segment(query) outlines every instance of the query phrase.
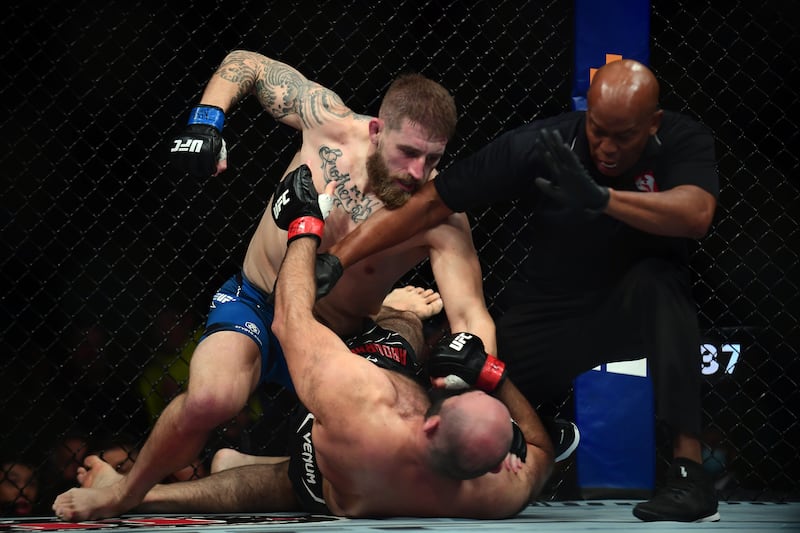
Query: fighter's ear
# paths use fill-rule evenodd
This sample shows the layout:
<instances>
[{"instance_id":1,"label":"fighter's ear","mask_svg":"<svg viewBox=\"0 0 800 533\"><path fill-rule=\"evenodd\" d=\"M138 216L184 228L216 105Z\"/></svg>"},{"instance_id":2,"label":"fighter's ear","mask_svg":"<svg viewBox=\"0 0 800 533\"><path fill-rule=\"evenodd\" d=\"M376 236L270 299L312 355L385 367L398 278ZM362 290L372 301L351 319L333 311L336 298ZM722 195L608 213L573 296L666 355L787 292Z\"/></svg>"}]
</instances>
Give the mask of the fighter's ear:
<instances>
[{"instance_id":1,"label":"fighter's ear","mask_svg":"<svg viewBox=\"0 0 800 533\"><path fill-rule=\"evenodd\" d=\"M441 417L438 415L434 415L425 419L423 426L423 430L428 437L432 437L435 432L437 431L441 421Z\"/></svg>"},{"instance_id":2,"label":"fighter's ear","mask_svg":"<svg viewBox=\"0 0 800 533\"><path fill-rule=\"evenodd\" d=\"M372 117L369 122L369 134L371 143L377 146L379 137L385 126L383 119Z\"/></svg>"}]
</instances>

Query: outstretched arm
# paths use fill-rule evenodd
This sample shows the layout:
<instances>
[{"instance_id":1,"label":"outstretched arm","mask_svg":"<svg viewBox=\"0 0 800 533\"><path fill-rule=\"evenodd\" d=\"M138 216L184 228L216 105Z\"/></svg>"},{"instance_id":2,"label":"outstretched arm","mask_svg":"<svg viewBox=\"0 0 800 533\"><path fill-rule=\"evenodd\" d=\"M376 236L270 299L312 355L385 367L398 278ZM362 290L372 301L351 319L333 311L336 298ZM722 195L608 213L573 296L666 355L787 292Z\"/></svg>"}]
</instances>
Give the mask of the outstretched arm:
<instances>
[{"instance_id":1,"label":"outstretched arm","mask_svg":"<svg viewBox=\"0 0 800 533\"><path fill-rule=\"evenodd\" d=\"M352 354L340 338L331 330L316 320L311 311L315 301L314 266L316 251L316 242L309 238L300 238L290 242L276 282L275 295L275 312L272 330L280 341L298 397L323 425L333 418L343 424L360 410L368 390L375 390L371 385L377 378L374 374L380 374L378 367L359 357Z\"/></svg>"},{"instance_id":2,"label":"outstretched arm","mask_svg":"<svg viewBox=\"0 0 800 533\"><path fill-rule=\"evenodd\" d=\"M363 258L404 241L416 234L442 222L454 213L489 205L495 202L514 199L529 192L530 178L536 163L530 151L531 137L530 132L513 130L496 139L474 154L455 163L435 179L429 181L414 194L405 205L395 210L382 210L372 216L344 238L330 248L326 257L335 259L321 265L317 272L317 278L320 283L320 296L326 294L335 284L343 269L351 266ZM331 262L336 262L336 268L331 268Z\"/></svg>"},{"instance_id":3,"label":"outstretched arm","mask_svg":"<svg viewBox=\"0 0 800 533\"><path fill-rule=\"evenodd\" d=\"M329 249L329 253L339 258L342 266L346 268L368 256L402 242L421 231L434 226L445 220L453 211L444 204L431 180L418 190L403 207L395 210L380 210Z\"/></svg>"},{"instance_id":4,"label":"outstretched arm","mask_svg":"<svg viewBox=\"0 0 800 533\"><path fill-rule=\"evenodd\" d=\"M467 331L480 337L487 352L497 353L495 325L486 306L484 298L481 267L473 242L468 217L463 213L457 213L450 216L447 221L426 232L426 241L429 245L429 253L431 268L443 301L447 318L451 331Z\"/></svg>"}]
</instances>

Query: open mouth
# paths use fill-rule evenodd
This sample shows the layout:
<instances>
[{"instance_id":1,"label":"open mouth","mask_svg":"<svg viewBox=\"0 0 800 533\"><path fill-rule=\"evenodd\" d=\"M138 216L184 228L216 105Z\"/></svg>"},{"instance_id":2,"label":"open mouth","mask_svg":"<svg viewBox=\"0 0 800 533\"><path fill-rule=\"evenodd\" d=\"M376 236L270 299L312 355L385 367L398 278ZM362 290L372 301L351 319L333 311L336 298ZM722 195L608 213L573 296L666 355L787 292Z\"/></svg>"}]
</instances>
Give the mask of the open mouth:
<instances>
[{"instance_id":1,"label":"open mouth","mask_svg":"<svg viewBox=\"0 0 800 533\"><path fill-rule=\"evenodd\" d=\"M399 188L400 188L404 191L409 193L413 193L414 192L416 188L415 183L411 182L412 183L402 181L400 180L395 180L395 182Z\"/></svg>"}]
</instances>

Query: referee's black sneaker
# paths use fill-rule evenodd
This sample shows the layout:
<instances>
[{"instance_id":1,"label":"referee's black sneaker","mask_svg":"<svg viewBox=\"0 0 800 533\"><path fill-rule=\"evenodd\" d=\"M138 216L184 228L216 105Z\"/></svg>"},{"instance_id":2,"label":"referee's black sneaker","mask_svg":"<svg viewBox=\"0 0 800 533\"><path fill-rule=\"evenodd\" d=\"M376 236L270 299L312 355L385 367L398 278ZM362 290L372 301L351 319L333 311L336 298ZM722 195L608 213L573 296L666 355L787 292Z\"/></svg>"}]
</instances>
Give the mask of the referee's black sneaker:
<instances>
[{"instance_id":1,"label":"referee's black sneaker","mask_svg":"<svg viewBox=\"0 0 800 533\"><path fill-rule=\"evenodd\" d=\"M577 449L580 439L580 433L578 428L573 422L562 419L557 419L543 418L542 421L551 439L554 448L555 462L560 462L568 458Z\"/></svg>"},{"instance_id":2,"label":"referee's black sneaker","mask_svg":"<svg viewBox=\"0 0 800 533\"><path fill-rule=\"evenodd\" d=\"M668 472L665 486L658 490L650 501L639 503L634 507L633 514L642 521L656 521L703 522L719 521L718 502L713 477L699 464L686 458L675 458Z\"/></svg>"}]
</instances>

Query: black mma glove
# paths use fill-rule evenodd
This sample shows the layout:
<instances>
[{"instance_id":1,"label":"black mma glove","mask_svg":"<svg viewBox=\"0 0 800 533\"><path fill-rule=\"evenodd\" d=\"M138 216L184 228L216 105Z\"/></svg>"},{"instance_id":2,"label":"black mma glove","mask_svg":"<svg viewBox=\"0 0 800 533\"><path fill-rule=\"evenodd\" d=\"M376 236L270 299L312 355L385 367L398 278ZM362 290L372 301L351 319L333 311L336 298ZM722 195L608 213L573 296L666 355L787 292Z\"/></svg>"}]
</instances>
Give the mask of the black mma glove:
<instances>
[{"instance_id":1,"label":"black mma glove","mask_svg":"<svg viewBox=\"0 0 800 533\"><path fill-rule=\"evenodd\" d=\"M315 237L318 246L321 241L324 229L324 220L327 216L332 205L332 197L326 194L318 195L314 185L311 172L308 166L304 164L291 172L279 183L273 196L272 217L278 227L288 231L288 242L306 236Z\"/></svg>"},{"instance_id":2,"label":"black mma glove","mask_svg":"<svg viewBox=\"0 0 800 533\"><path fill-rule=\"evenodd\" d=\"M523 433L516 422L511 418L512 430L513 434L509 452L510 453L519 457L522 462L525 462L527 454L527 442Z\"/></svg>"},{"instance_id":3,"label":"black mma glove","mask_svg":"<svg viewBox=\"0 0 800 533\"><path fill-rule=\"evenodd\" d=\"M321 298L329 293L343 274L343 267L338 257L331 254L323 253L316 256L315 276L317 286L316 297L317 299Z\"/></svg>"},{"instance_id":4,"label":"black mma glove","mask_svg":"<svg viewBox=\"0 0 800 533\"><path fill-rule=\"evenodd\" d=\"M431 377L445 377L446 384L444 388L453 389L474 387L489 393L493 392L506 378L505 364L493 356L486 353L482 342L479 337L464 332L444 336L432 351L429 361L429 373Z\"/></svg>"},{"instance_id":5,"label":"black mma glove","mask_svg":"<svg viewBox=\"0 0 800 533\"><path fill-rule=\"evenodd\" d=\"M223 110L219 107L200 104L191 110L186 128L180 134L173 138L170 154L171 161L175 166L196 176L203 177L208 177L215 174L218 161L227 158L226 144L221 134L224 125L225 117Z\"/></svg>"},{"instance_id":6,"label":"black mma glove","mask_svg":"<svg viewBox=\"0 0 800 533\"><path fill-rule=\"evenodd\" d=\"M543 161L553 182L538 176L534 181L540 190L557 201L572 208L585 210L594 214L602 212L609 203L609 193L608 188L598 185L590 176L574 152L563 142L558 130L541 129L539 136L539 140L535 148L537 155Z\"/></svg>"}]
</instances>

